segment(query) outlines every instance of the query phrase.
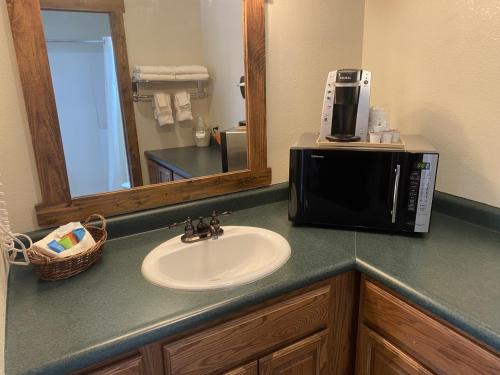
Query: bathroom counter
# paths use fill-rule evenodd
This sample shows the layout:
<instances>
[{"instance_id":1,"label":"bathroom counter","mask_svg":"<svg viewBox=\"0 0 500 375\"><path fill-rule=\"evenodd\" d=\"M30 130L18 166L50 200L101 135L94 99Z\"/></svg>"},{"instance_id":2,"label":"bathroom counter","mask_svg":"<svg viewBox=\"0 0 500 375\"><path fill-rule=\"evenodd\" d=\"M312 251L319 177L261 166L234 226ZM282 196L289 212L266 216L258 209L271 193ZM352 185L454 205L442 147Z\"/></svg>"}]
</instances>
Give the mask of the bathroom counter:
<instances>
[{"instance_id":1,"label":"bathroom counter","mask_svg":"<svg viewBox=\"0 0 500 375\"><path fill-rule=\"evenodd\" d=\"M210 206L220 210L244 208L223 219L223 225L246 225L263 227L276 231L289 240L293 253L287 264L270 276L251 284L221 291L189 292L164 289L147 283L140 273L141 261L154 247L181 233L165 229L159 229L112 239L106 244L104 258L87 272L68 280L54 283L39 282L29 269L15 267L11 273L9 287L6 341L6 374L61 374L76 370L208 322L249 306L315 282L356 268L400 293L405 297L495 349L500 351L500 233L438 212L433 213L431 233L425 236L385 234L310 227L293 227L287 219L287 202L258 198L259 192L241 193L241 202L230 197L220 197L200 204L205 211ZM178 216L199 209L199 204L187 203ZM126 224L114 225L112 237L125 232ZM137 214L133 220L139 221L150 220L147 214ZM175 217L175 208L169 208L170 215L163 225ZM158 210L149 215L160 221L162 213ZM260 201L261 206L251 207L246 203ZM282 199L287 194L277 192L273 196Z\"/></svg>"},{"instance_id":2,"label":"bathroom counter","mask_svg":"<svg viewBox=\"0 0 500 375\"><path fill-rule=\"evenodd\" d=\"M221 147L215 143L207 147L200 147L192 146L166 149L145 151L146 158L150 159L181 176L185 178L193 178L222 173L222 168Z\"/></svg>"}]
</instances>

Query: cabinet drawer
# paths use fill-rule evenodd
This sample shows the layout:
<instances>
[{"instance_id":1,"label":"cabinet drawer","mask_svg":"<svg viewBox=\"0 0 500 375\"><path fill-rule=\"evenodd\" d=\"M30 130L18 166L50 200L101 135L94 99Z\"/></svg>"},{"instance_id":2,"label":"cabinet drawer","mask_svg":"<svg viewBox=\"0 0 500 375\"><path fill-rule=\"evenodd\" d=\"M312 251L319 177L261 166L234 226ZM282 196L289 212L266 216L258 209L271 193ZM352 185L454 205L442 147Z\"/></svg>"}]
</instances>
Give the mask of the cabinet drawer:
<instances>
[{"instance_id":1,"label":"cabinet drawer","mask_svg":"<svg viewBox=\"0 0 500 375\"><path fill-rule=\"evenodd\" d=\"M137 355L132 357L131 357L100 368L95 370L86 372L85 374L92 375L142 375L141 367L142 355Z\"/></svg>"},{"instance_id":2,"label":"cabinet drawer","mask_svg":"<svg viewBox=\"0 0 500 375\"><path fill-rule=\"evenodd\" d=\"M208 374L217 371L229 370L250 360L269 353L273 350L295 341L327 327L329 307L329 286L327 286L257 311L241 318L230 321L195 335L164 346L164 357L167 374L171 375L192 374Z\"/></svg>"},{"instance_id":3,"label":"cabinet drawer","mask_svg":"<svg viewBox=\"0 0 500 375\"><path fill-rule=\"evenodd\" d=\"M500 357L487 350L435 319L431 317L369 281L365 281L364 286L364 297L362 311L362 318L363 322L422 363L434 372L449 374L500 374Z\"/></svg>"}]
</instances>

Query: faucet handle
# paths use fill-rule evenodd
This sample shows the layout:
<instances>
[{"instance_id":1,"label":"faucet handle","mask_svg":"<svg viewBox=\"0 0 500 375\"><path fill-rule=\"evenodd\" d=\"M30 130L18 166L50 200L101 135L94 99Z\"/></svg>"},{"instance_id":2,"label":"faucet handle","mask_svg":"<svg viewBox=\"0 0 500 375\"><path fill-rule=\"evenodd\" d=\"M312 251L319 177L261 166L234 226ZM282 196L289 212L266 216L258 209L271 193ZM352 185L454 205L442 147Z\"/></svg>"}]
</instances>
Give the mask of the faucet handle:
<instances>
[{"instance_id":1,"label":"faucet handle","mask_svg":"<svg viewBox=\"0 0 500 375\"><path fill-rule=\"evenodd\" d=\"M222 216L226 216L232 214L232 212L230 211L228 211L220 213L216 213L216 211L213 211L211 215L212 220L218 217Z\"/></svg>"},{"instance_id":2,"label":"faucet handle","mask_svg":"<svg viewBox=\"0 0 500 375\"><path fill-rule=\"evenodd\" d=\"M231 214L230 210L219 214L217 214L214 210L211 215L211 218L210 225L214 226L217 230L220 226L220 222L217 217L224 216Z\"/></svg>"},{"instance_id":3,"label":"faucet handle","mask_svg":"<svg viewBox=\"0 0 500 375\"><path fill-rule=\"evenodd\" d=\"M186 221L173 223L168 226L168 229L170 229L183 225L185 225L184 232L188 235L192 235L194 232L194 226L191 218L189 217L185 220Z\"/></svg>"}]
</instances>

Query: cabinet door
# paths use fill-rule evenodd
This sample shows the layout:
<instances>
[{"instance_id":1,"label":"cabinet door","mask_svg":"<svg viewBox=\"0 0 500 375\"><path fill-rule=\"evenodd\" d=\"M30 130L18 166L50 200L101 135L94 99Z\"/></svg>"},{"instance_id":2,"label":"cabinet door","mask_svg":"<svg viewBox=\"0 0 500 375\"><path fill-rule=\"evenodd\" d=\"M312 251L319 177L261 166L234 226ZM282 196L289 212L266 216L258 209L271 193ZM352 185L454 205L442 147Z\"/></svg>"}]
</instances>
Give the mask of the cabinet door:
<instances>
[{"instance_id":1,"label":"cabinet door","mask_svg":"<svg viewBox=\"0 0 500 375\"><path fill-rule=\"evenodd\" d=\"M300 341L259 360L259 375L314 375L327 374L328 370L328 356L327 347L328 333L326 330Z\"/></svg>"},{"instance_id":2,"label":"cabinet door","mask_svg":"<svg viewBox=\"0 0 500 375\"><path fill-rule=\"evenodd\" d=\"M96 370L92 371L86 372L86 374L91 375L145 375L143 373L141 364L142 358L140 355L138 355L127 359L119 361Z\"/></svg>"},{"instance_id":3,"label":"cabinet door","mask_svg":"<svg viewBox=\"0 0 500 375\"><path fill-rule=\"evenodd\" d=\"M151 184L155 184L173 181L173 172L169 169L164 167L153 161L148 159L148 169L150 181Z\"/></svg>"},{"instance_id":4,"label":"cabinet door","mask_svg":"<svg viewBox=\"0 0 500 375\"><path fill-rule=\"evenodd\" d=\"M388 341L370 329L363 325L360 329L357 358L356 375L430 375L433 374L412 358L400 350Z\"/></svg>"},{"instance_id":5,"label":"cabinet door","mask_svg":"<svg viewBox=\"0 0 500 375\"><path fill-rule=\"evenodd\" d=\"M222 375L258 375L258 361L257 363L256 361L251 363L233 370L225 373Z\"/></svg>"}]
</instances>

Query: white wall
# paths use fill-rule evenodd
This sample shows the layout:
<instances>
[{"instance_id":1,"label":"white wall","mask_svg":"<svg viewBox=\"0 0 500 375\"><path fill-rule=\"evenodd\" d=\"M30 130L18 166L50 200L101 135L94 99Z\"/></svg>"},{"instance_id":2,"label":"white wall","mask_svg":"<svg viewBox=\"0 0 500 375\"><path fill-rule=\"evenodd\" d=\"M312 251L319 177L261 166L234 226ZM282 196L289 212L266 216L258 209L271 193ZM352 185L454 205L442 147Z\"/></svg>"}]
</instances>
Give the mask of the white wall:
<instances>
[{"instance_id":1,"label":"white wall","mask_svg":"<svg viewBox=\"0 0 500 375\"><path fill-rule=\"evenodd\" d=\"M272 167L273 183L288 181L289 148L301 133L319 131L323 95L328 72L340 68L358 68L361 64L361 55L364 0L343 1L339 0L273 0L267 2L266 23L267 90L268 164Z\"/></svg>"},{"instance_id":2,"label":"white wall","mask_svg":"<svg viewBox=\"0 0 500 375\"><path fill-rule=\"evenodd\" d=\"M244 72L243 18L243 0L199 0L201 8L202 42L205 63L209 70L211 77L210 89L208 98L209 110L209 122L211 127L218 126L221 131L234 127L241 121L246 119L245 108L245 101L236 85Z\"/></svg>"},{"instance_id":3,"label":"white wall","mask_svg":"<svg viewBox=\"0 0 500 375\"><path fill-rule=\"evenodd\" d=\"M173 0L149 1L125 0L126 11L124 16L129 64L131 69L136 65L204 65L201 32L200 5L198 0ZM143 151L195 145L192 134L193 121L185 121L174 125L158 126L154 118L152 106L150 102L141 102L134 105L144 183L149 181L147 164ZM192 101L192 111L196 122L196 116L208 117L208 104L206 99ZM165 91L172 91L196 87L192 85L167 83L154 86ZM140 90L146 93L148 90Z\"/></svg>"},{"instance_id":4,"label":"white wall","mask_svg":"<svg viewBox=\"0 0 500 375\"><path fill-rule=\"evenodd\" d=\"M360 66L363 19L363 1L319 0L306 1L300 0L267 0L266 6L267 109L268 129L268 160L273 172L273 183L286 181L288 177L288 149L299 134L306 131L317 131L321 104L327 72L335 68ZM40 195L24 106L5 2L0 2L0 92L3 99L0 103L0 169L3 173L10 204L13 227L19 231L28 231L37 228L33 206L40 201ZM134 5L140 2L126 0L127 13L125 17L130 64L149 64L154 56L146 56L139 48L143 44L148 44L154 35L149 31L149 22L144 21L146 16L158 15L167 29L159 34L167 45L179 41L178 47L187 46L183 41L183 35L171 39L175 19L182 19L180 9L170 7L170 12L159 13L164 2L148 1L148 7L137 13L137 22L142 26L136 28L134 33L129 32ZM191 128L188 124L187 129L181 127L162 130L167 133L167 139L181 132L191 138ZM195 57L202 57L201 53L182 60L177 53L174 57L173 64L192 63ZM152 116L152 111L146 103L139 111L148 111L143 117ZM156 129L153 121L144 123L146 127ZM169 147L162 141L153 148ZM139 133L142 122L138 113L137 118ZM172 7L182 2L172 0ZM199 20L188 27L201 24ZM188 0L199 4L200 0Z\"/></svg>"},{"instance_id":5,"label":"white wall","mask_svg":"<svg viewBox=\"0 0 500 375\"><path fill-rule=\"evenodd\" d=\"M424 134L440 152L440 162L436 189L449 193L500 207L500 174L498 165L500 130L500 37L500 9L497 2L487 0L452 2L443 0L429 1L366 0L363 57L363 66L373 72L374 86L372 101L388 107L392 122L404 132Z\"/></svg>"},{"instance_id":6,"label":"white wall","mask_svg":"<svg viewBox=\"0 0 500 375\"><path fill-rule=\"evenodd\" d=\"M12 227L17 231L28 231L37 227L34 207L41 199L37 174L23 97L7 11L6 2L0 0L0 133L0 169L1 177L8 200Z\"/></svg>"}]
</instances>

